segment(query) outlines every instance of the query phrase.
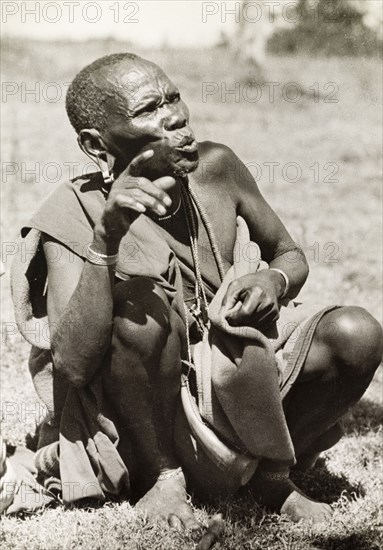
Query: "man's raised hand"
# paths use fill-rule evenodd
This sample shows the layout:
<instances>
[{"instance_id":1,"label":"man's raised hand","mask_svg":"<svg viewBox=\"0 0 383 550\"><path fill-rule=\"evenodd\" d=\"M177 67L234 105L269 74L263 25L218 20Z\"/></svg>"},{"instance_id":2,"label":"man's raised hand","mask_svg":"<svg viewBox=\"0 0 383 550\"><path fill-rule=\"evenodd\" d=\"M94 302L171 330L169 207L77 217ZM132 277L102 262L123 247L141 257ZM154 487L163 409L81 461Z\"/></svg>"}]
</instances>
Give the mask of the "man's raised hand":
<instances>
[{"instance_id":1,"label":"man's raised hand","mask_svg":"<svg viewBox=\"0 0 383 550\"><path fill-rule=\"evenodd\" d=\"M175 178L168 176L162 177L152 182L141 175L145 162L152 158L154 153L151 149L136 156L114 182L109 193L101 219L95 228L95 232L106 242L116 246L129 229L130 225L139 214L149 211L158 216L165 215L172 202L167 192L175 183Z\"/></svg>"}]
</instances>

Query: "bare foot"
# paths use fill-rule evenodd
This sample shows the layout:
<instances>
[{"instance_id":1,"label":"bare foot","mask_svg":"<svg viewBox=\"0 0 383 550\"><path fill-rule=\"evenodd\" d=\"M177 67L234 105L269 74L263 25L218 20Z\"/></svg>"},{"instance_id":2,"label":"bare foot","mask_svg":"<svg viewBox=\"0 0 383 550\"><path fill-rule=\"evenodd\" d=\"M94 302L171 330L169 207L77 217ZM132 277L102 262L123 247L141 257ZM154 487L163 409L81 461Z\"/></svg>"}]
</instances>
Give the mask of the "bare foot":
<instances>
[{"instance_id":1,"label":"bare foot","mask_svg":"<svg viewBox=\"0 0 383 550\"><path fill-rule=\"evenodd\" d=\"M310 521L313 523L320 523L329 522L332 517L332 511L330 505L323 503L314 501L295 489L287 498L281 508L280 512L289 516L290 519L295 522L304 521Z\"/></svg>"},{"instance_id":2,"label":"bare foot","mask_svg":"<svg viewBox=\"0 0 383 550\"><path fill-rule=\"evenodd\" d=\"M332 516L332 512L331 507L327 504L314 501L302 493L289 478L289 470L277 472L264 471L260 470L255 475L250 484L255 497L260 504L272 510L285 514L294 522L305 521L310 521L314 523L326 522L330 520Z\"/></svg>"},{"instance_id":3,"label":"bare foot","mask_svg":"<svg viewBox=\"0 0 383 550\"><path fill-rule=\"evenodd\" d=\"M171 526L178 529L183 528L195 530L201 527L200 523L195 518L192 510L187 500L186 485L184 474L180 468L176 470L169 471L167 478L159 478L155 484L138 502L136 506L137 510L145 513L149 521L154 522L167 522Z\"/></svg>"}]
</instances>

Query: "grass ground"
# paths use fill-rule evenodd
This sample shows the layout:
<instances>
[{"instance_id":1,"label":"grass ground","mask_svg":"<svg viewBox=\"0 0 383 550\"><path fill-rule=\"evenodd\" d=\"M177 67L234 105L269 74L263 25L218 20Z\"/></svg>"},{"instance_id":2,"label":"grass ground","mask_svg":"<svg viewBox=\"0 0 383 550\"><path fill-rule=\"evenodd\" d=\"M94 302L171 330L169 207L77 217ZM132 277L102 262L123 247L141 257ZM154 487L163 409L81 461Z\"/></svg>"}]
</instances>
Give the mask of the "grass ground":
<instances>
[{"instance_id":1,"label":"grass ground","mask_svg":"<svg viewBox=\"0 0 383 550\"><path fill-rule=\"evenodd\" d=\"M234 63L225 50L205 52L159 50L141 53L160 64L180 87L191 111L192 126L200 140L210 139L230 145L255 174L266 197L306 252L311 268L311 274L301 297L319 302L364 305L381 321L381 235L382 223L380 207L382 104L378 60L349 58L325 60L302 57L271 58L266 80L274 83L274 101L267 95L272 86L264 87L258 103L248 101L255 96L255 90L239 85L239 98L225 93L246 80L246 70ZM81 47L71 45L7 44L3 56L3 79L14 92L2 103L2 225L3 259L8 273L1 280L2 302L2 433L9 443L33 446L36 422L43 411L34 392L27 368L28 347L17 334L11 336L13 317L9 294L9 266L18 230L56 184L54 180L61 169L61 181L69 176L69 163L77 163L76 174L88 163L76 148L75 136L65 117L63 98L64 86L83 65L104 54L128 49L124 44L90 42ZM225 535L217 546L222 549L313 550L373 550L383 546L382 488L382 373L380 369L363 399L346 419L346 435L336 447L326 453L320 465L311 473L297 478L296 482L312 496L333 503L335 511L334 521L323 529L294 525L282 518L264 513L245 492L234 499L207 506L194 501L197 515L203 523L215 512L222 511L227 523ZM117 501L96 508L88 504L72 509L54 508L30 517L4 519L1 532L4 548L27 549L185 549L194 548L197 537L147 525L126 502ZM287 102L282 92L284 84L297 82L305 93L295 102ZM40 95L25 94L40 83ZM275 178L270 176L267 163L275 163ZM203 90L216 91L204 98ZM60 101L46 101L57 97L62 89ZM294 183L295 170L301 177ZM27 172L34 168L38 175Z\"/></svg>"}]
</instances>

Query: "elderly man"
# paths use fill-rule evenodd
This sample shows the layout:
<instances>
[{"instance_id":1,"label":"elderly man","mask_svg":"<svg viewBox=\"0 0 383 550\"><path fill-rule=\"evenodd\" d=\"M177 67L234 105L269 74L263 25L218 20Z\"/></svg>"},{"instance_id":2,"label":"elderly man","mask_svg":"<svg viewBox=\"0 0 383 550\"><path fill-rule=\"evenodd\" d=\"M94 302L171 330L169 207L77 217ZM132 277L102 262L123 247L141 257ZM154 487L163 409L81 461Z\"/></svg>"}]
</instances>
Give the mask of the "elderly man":
<instances>
[{"instance_id":1,"label":"elderly man","mask_svg":"<svg viewBox=\"0 0 383 550\"><path fill-rule=\"evenodd\" d=\"M224 395L241 406L240 420L226 416L238 441L251 440L253 427L246 416L254 401L269 424L258 429L257 418L252 419L262 448L237 444L245 454L260 461L250 484L261 503L296 520L311 518L317 522L329 519L331 507L305 497L289 479L290 467L313 464L318 453L336 443L341 434L338 422L352 404L358 401L368 386L381 359L382 335L379 323L360 307L333 307L295 323L296 331L283 335L277 321L283 311L300 310L281 306L297 296L308 275L307 261L275 213L265 201L247 169L227 146L210 142L197 143L189 124L189 112L177 88L157 65L131 54L115 54L99 59L81 71L72 82L67 95L67 111L82 150L98 164L101 172L80 178L59 188L26 227L40 232L48 269L48 311L55 394L64 394L55 412L60 424L59 462L62 483L80 479L74 473L91 465L95 480L104 496L128 488L151 520L164 519L174 526L198 527L187 498L185 476L192 490L216 494L237 489L241 483L227 481L217 465L190 443L189 427L179 406L181 361L193 368L190 350L209 331L209 305L234 262L238 215L246 222L251 241L257 244L270 269L257 269L232 280L223 290L219 315L226 320L228 331L245 327L255 331L258 341L250 351L260 360L247 372L243 365L228 377ZM262 371L261 387L272 389L253 395L251 377ZM277 399L273 390L277 374L289 391ZM286 361L292 378L287 385ZM279 342L270 353L270 342ZM274 351L283 353L276 362ZM277 442L269 449L267 439ZM113 461L117 469L108 472Z\"/></svg>"}]
</instances>

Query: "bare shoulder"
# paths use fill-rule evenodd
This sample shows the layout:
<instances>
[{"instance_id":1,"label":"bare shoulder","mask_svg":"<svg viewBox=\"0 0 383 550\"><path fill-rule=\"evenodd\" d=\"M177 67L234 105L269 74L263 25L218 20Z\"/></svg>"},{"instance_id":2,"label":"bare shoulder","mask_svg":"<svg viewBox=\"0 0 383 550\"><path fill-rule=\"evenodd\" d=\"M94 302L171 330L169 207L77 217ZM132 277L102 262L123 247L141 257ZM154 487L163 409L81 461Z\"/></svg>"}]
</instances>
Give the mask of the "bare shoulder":
<instances>
[{"instance_id":1,"label":"bare shoulder","mask_svg":"<svg viewBox=\"0 0 383 550\"><path fill-rule=\"evenodd\" d=\"M195 178L210 188L215 188L218 184L221 191L225 191L230 197L233 203L238 207L243 200L247 200L248 193L254 198L258 195L259 191L253 177L246 166L229 146L219 143L206 141L199 143L200 159L200 163L195 175Z\"/></svg>"},{"instance_id":2,"label":"bare shoulder","mask_svg":"<svg viewBox=\"0 0 383 550\"><path fill-rule=\"evenodd\" d=\"M223 187L230 189L230 195L234 196L234 190L237 180L239 180L238 175L241 171L241 162L232 150L227 146L223 144L209 141L199 142L200 163L194 177L199 181L205 186L214 187L219 184L221 191Z\"/></svg>"},{"instance_id":3,"label":"bare shoulder","mask_svg":"<svg viewBox=\"0 0 383 550\"><path fill-rule=\"evenodd\" d=\"M224 167L221 165L231 161L232 161L238 158L231 149L227 145L220 143L209 141L205 141L198 144L200 156L200 163L207 162L212 162L217 165L217 170Z\"/></svg>"}]
</instances>

